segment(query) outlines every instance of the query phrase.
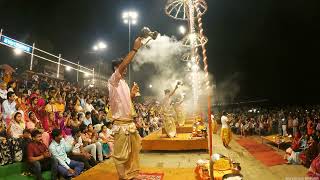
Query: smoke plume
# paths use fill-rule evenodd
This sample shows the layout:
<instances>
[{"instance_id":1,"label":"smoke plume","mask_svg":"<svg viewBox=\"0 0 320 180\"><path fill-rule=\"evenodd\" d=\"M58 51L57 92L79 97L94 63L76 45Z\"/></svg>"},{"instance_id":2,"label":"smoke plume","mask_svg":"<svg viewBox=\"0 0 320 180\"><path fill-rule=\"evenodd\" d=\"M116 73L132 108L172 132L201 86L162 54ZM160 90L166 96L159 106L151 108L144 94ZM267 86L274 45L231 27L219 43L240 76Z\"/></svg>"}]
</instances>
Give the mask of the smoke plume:
<instances>
[{"instance_id":1,"label":"smoke plume","mask_svg":"<svg viewBox=\"0 0 320 180\"><path fill-rule=\"evenodd\" d=\"M143 48L138 52L133 63L133 70L140 73L135 74L135 79L138 79L146 85L152 85L151 91L153 95L157 96L158 100L164 97L164 90L167 89L173 90L178 81L182 81L184 85L179 88L176 93L176 97L181 97L182 94L185 94L185 102L190 108L193 105L192 100L192 91L191 72L187 70L187 65L185 61L181 61L183 54L184 54L190 51L190 49L186 47L179 41L172 37L164 36L159 36L156 40L151 41ZM199 74L200 85L204 85L204 72L200 69ZM200 93L201 96L203 93L204 86L201 86Z\"/></svg>"}]
</instances>

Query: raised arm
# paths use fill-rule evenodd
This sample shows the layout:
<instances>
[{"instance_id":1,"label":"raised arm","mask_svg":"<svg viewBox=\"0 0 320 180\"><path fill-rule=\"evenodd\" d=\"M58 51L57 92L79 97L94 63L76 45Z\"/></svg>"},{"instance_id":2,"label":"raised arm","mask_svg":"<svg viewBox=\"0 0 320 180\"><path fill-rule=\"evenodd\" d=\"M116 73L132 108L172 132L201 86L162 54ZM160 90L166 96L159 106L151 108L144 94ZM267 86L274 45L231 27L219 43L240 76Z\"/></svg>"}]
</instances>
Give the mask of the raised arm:
<instances>
[{"instance_id":1,"label":"raised arm","mask_svg":"<svg viewBox=\"0 0 320 180\"><path fill-rule=\"evenodd\" d=\"M178 83L175 88L171 93L169 96L169 97L173 96L178 88Z\"/></svg>"},{"instance_id":2,"label":"raised arm","mask_svg":"<svg viewBox=\"0 0 320 180\"><path fill-rule=\"evenodd\" d=\"M179 102L178 103L180 106L184 101L184 99L183 99Z\"/></svg>"},{"instance_id":3,"label":"raised arm","mask_svg":"<svg viewBox=\"0 0 320 180\"><path fill-rule=\"evenodd\" d=\"M120 65L119 64L118 70L121 75L123 75L123 73L126 68L131 62L133 59L139 48L142 46L141 39L139 36L135 41L134 44L133 48L124 59Z\"/></svg>"}]
</instances>

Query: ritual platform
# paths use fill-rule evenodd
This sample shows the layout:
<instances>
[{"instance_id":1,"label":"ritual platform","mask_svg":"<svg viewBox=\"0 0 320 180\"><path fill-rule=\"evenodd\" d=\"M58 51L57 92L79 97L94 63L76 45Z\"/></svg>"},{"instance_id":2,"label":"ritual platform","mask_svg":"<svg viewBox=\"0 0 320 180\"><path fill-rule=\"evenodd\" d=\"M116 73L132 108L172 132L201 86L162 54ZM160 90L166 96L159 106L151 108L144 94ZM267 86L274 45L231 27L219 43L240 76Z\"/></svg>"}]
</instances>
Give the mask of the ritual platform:
<instances>
[{"instance_id":1,"label":"ritual platform","mask_svg":"<svg viewBox=\"0 0 320 180\"><path fill-rule=\"evenodd\" d=\"M178 133L176 137L174 138L169 138L164 134L162 134L162 130L158 130L143 138L142 141L142 150L150 151L153 150L175 151L188 150L207 150L208 148L208 140L205 138L191 138L191 133Z\"/></svg>"},{"instance_id":2,"label":"ritual platform","mask_svg":"<svg viewBox=\"0 0 320 180\"><path fill-rule=\"evenodd\" d=\"M194 124L196 120L196 117L190 116L191 117L187 117L185 120L185 125Z\"/></svg>"},{"instance_id":3,"label":"ritual platform","mask_svg":"<svg viewBox=\"0 0 320 180\"><path fill-rule=\"evenodd\" d=\"M186 124L183 126L176 126L176 132L179 133L192 133L193 128L193 124ZM164 129L163 127L162 129L162 134L166 134L165 130Z\"/></svg>"}]
</instances>

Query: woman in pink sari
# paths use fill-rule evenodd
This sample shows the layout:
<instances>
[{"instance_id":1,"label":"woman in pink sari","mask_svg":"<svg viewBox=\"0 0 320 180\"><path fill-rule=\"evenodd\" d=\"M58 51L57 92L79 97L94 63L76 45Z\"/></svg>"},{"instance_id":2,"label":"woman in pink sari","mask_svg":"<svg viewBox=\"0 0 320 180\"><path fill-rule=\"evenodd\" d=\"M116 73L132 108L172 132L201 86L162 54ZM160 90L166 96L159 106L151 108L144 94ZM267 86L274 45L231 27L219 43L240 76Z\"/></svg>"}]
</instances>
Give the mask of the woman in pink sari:
<instances>
[{"instance_id":1,"label":"woman in pink sari","mask_svg":"<svg viewBox=\"0 0 320 180\"><path fill-rule=\"evenodd\" d=\"M62 134L65 138L66 136L70 136L72 135L70 126L71 124L69 115L68 115L65 117L64 118L63 112L60 112L56 113L56 121L59 126L59 127L62 132Z\"/></svg>"},{"instance_id":2,"label":"woman in pink sari","mask_svg":"<svg viewBox=\"0 0 320 180\"><path fill-rule=\"evenodd\" d=\"M42 126L40 122L36 116L34 112L30 111L28 114L28 120L26 124L26 128L31 130L36 129L42 129Z\"/></svg>"},{"instance_id":3,"label":"woman in pink sari","mask_svg":"<svg viewBox=\"0 0 320 180\"><path fill-rule=\"evenodd\" d=\"M46 102L45 99L41 98L40 94L40 90L39 89L35 89L33 93L30 95L29 100L27 103L30 104L32 104L32 99L37 98L38 102L37 100L37 105L41 106L45 106Z\"/></svg>"},{"instance_id":4,"label":"woman in pink sari","mask_svg":"<svg viewBox=\"0 0 320 180\"><path fill-rule=\"evenodd\" d=\"M49 143L47 144L49 145L51 141L51 133L53 129L60 129L59 125L57 123L55 118L55 114L53 113L49 113L46 118L47 124L44 128L43 126L44 130L44 133L45 131L48 135L48 140L44 140Z\"/></svg>"}]
</instances>

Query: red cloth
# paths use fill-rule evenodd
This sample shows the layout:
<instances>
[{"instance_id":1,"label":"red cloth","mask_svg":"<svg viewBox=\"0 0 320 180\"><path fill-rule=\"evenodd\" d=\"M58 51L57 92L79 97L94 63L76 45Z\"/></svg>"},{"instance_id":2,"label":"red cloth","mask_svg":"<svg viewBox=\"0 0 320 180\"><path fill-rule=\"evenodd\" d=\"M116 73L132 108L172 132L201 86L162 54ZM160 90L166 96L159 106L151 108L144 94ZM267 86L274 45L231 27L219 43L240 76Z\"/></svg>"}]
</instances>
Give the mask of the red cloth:
<instances>
[{"instance_id":1,"label":"red cloth","mask_svg":"<svg viewBox=\"0 0 320 180\"><path fill-rule=\"evenodd\" d=\"M241 138L236 141L240 144L240 145L249 151L256 159L260 161L267 166L273 166L282 164L286 163L282 156L281 156L274 150L270 147L264 144L256 142L254 139L248 138Z\"/></svg>"}]
</instances>

